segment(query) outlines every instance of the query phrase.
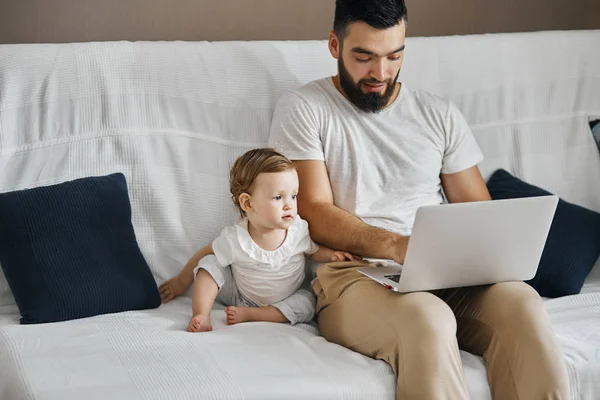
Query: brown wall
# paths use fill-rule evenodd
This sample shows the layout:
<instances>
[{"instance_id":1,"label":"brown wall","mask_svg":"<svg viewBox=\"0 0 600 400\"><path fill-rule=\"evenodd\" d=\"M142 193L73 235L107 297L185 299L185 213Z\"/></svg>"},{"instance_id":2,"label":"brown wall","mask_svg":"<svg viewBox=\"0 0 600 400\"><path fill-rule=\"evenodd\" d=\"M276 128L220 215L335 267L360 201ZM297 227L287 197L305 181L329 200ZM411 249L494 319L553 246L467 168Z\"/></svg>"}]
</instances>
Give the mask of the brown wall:
<instances>
[{"instance_id":1,"label":"brown wall","mask_svg":"<svg viewBox=\"0 0 600 400\"><path fill-rule=\"evenodd\" d=\"M335 0L0 0L0 43L100 41L111 40L275 40L326 39L332 23ZM407 0L409 15L409 36L420 36L567 29L600 29L600 0Z\"/></svg>"}]
</instances>

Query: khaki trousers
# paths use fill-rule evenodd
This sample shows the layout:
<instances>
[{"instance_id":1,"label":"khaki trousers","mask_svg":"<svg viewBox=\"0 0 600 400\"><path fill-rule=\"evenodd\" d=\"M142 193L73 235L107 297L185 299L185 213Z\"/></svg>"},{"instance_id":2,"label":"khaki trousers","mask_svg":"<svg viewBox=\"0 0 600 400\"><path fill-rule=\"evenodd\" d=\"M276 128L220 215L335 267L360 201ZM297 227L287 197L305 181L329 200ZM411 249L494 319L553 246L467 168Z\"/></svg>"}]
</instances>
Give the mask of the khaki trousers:
<instances>
[{"instance_id":1,"label":"khaki trousers","mask_svg":"<svg viewBox=\"0 0 600 400\"><path fill-rule=\"evenodd\" d=\"M502 283L493 285L400 294L389 290L359 273L356 268L364 267L366 263L344 262L319 265L313 287L317 299L318 326L323 336L328 340L370 357L383 360L391 365L397 377L396 399L410 399L461 400L470 398L464 380L459 349L482 356L486 362L491 392L494 400L516 400L569 399L569 383L565 363L540 297L530 286L521 282Z\"/></svg>"}]
</instances>

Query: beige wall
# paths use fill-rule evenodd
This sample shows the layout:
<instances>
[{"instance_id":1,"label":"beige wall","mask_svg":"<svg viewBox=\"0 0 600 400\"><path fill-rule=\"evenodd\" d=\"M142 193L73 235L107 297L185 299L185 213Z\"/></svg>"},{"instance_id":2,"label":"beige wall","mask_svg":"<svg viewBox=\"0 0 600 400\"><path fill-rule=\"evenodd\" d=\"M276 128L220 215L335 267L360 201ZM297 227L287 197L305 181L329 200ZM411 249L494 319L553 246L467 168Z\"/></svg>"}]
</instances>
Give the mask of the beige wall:
<instances>
[{"instance_id":1,"label":"beige wall","mask_svg":"<svg viewBox=\"0 0 600 400\"><path fill-rule=\"evenodd\" d=\"M411 36L428 36L473 33L513 32L545 30L600 29L600 0L407 0Z\"/></svg>"},{"instance_id":2,"label":"beige wall","mask_svg":"<svg viewBox=\"0 0 600 400\"><path fill-rule=\"evenodd\" d=\"M116 40L265 40L326 39L332 23L335 0L0 0L0 43L97 41ZM600 29L600 0L407 0L409 15L409 36L421 36L561 29Z\"/></svg>"}]
</instances>

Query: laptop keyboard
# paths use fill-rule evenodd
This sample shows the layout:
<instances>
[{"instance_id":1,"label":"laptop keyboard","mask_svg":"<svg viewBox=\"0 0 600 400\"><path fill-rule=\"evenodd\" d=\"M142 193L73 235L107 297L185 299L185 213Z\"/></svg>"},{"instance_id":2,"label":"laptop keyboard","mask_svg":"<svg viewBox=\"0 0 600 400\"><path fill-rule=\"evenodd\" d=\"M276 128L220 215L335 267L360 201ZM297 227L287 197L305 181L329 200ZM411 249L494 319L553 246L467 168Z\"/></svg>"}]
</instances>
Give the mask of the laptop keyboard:
<instances>
[{"instance_id":1,"label":"laptop keyboard","mask_svg":"<svg viewBox=\"0 0 600 400\"><path fill-rule=\"evenodd\" d=\"M393 281L397 283L399 283L400 277L402 275L398 274L394 274L392 275L385 275L384 277Z\"/></svg>"}]
</instances>

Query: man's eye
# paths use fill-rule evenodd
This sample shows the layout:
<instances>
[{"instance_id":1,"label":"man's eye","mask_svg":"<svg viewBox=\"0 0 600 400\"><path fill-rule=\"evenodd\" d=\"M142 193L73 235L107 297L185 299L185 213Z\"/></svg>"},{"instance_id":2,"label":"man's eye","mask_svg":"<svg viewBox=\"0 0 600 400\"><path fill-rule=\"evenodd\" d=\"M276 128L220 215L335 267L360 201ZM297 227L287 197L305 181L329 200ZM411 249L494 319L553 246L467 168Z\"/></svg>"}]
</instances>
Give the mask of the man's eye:
<instances>
[{"instance_id":1,"label":"man's eye","mask_svg":"<svg viewBox=\"0 0 600 400\"><path fill-rule=\"evenodd\" d=\"M370 58L363 59L356 57L355 58L358 62L365 63L370 61Z\"/></svg>"},{"instance_id":2,"label":"man's eye","mask_svg":"<svg viewBox=\"0 0 600 400\"><path fill-rule=\"evenodd\" d=\"M401 57L399 56L396 56L392 57L387 58L392 61L396 61L400 60Z\"/></svg>"}]
</instances>

